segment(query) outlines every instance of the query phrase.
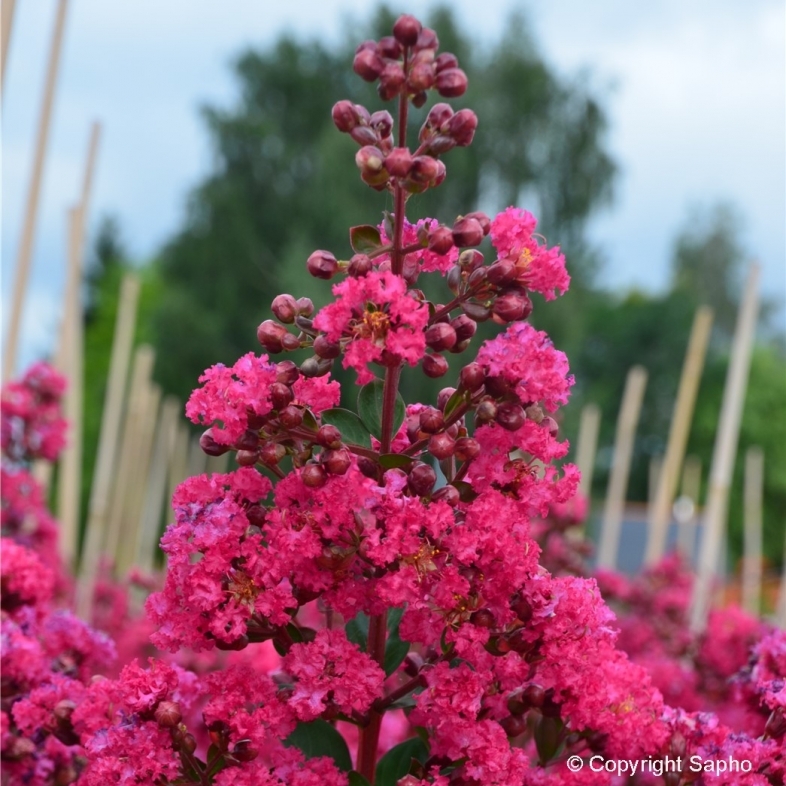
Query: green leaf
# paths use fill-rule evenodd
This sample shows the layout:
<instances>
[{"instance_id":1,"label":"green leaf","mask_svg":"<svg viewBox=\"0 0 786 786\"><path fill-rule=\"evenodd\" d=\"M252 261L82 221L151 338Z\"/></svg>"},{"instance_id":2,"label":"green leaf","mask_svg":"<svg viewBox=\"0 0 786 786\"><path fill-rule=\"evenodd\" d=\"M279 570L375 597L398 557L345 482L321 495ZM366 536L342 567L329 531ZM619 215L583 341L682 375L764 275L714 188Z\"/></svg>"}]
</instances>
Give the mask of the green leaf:
<instances>
[{"instance_id":1,"label":"green leaf","mask_svg":"<svg viewBox=\"0 0 786 786\"><path fill-rule=\"evenodd\" d=\"M387 626L388 632L392 635L399 636L398 632L401 620L406 607L402 606L389 609L387 617Z\"/></svg>"},{"instance_id":2,"label":"green leaf","mask_svg":"<svg viewBox=\"0 0 786 786\"><path fill-rule=\"evenodd\" d=\"M331 408L323 411L320 416L322 424L326 424L333 425L340 430L343 440L347 442L368 447L371 447L370 435L368 430L361 419L354 413L349 410L341 408Z\"/></svg>"},{"instance_id":3,"label":"green leaf","mask_svg":"<svg viewBox=\"0 0 786 786\"><path fill-rule=\"evenodd\" d=\"M394 673L404 660L409 652L410 648L410 643L402 640L400 638L391 636L386 643L384 659L384 670L387 677Z\"/></svg>"},{"instance_id":4,"label":"green leaf","mask_svg":"<svg viewBox=\"0 0 786 786\"><path fill-rule=\"evenodd\" d=\"M377 766L375 781L376 786L395 786L398 780L409 773L413 759L422 763L428 758L429 752L427 745L418 737L409 739L389 750L380 760Z\"/></svg>"},{"instance_id":5,"label":"green leaf","mask_svg":"<svg viewBox=\"0 0 786 786\"><path fill-rule=\"evenodd\" d=\"M466 402L467 393L466 391L456 390L450 397L446 403L443 414L445 419L449 418L452 413L462 404Z\"/></svg>"},{"instance_id":6,"label":"green leaf","mask_svg":"<svg viewBox=\"0 0 786 786\"><path fill-rule=\"evenodd\" d=\"M534 729L534 737L540 761L544 765L548 763L556 754L561 744L561 733L563 725L560 719L547 717L543 716Z\"/></svg>"},{"instance_id":7,"label":"green leaf","mask_svg":"<svg viewBox=\"0 0 786 786\"><path fill-rule=\"evenodd\" d=\"M388 469L409 467L413 463L415 459L412 457L401 454L387 453L389 454L384 454L379 457L379 462L383 468Z\"/></svg>"},{"instance_id":8,"label":"green leaf","mask_svg":"<svg viewBox=\"0 0 786 786\"><path fill-rule=\"evenodd\" d=\"M350 228L350 243L353 249L357 253L368 254L382 247L382 242L380 233L378 229L371 225L361 225Z\"/></svg>"},{"instance_id":9,"label":"green leaf","mask_svg":"<svg viewBox=\"0 0 786 786\"><path fill-rule=\"evenodd\" d=\"M313 414L310 410L306 408L303 413L303 426L309 430L314 431L318 431L318 424Z\"/></svg>"},{"instance_id":10,"label":"green leaf","mask_svg":"<svg viewBox=\"0 0 786 786\"><path fill-rule=\"evenodd\" d=\"M478 496L469 483L465 481L457 481L452 484L459 492L461 502L471 502Z\"/></svg>"},{"instance_id":11,"label":"green leaf","mask_svg":"<svg viewBox=\"0 0 786 786\"><path fill-rule=\"evenodd\" d=\"M346 623L345 630L348 639L357 645L361 650L365 652L367 648L367 644L369 627L369 618L365 613L359 612L353 619Z\"/></svg>"},{"instance_id":12,"label":"green leaf","mask_svg":"<svg viewBox=\"0 0 786 786\"><path fill-rule=\"evenodd\" d=\"M340 769L348 772L352 769L351 758L346 742L341 734L325 720L316 720L308 723L298 723L294 732L287 737L284 743L287 747L293 747L302 751L306 758L325 756L332 758Z\"/></svg>"},{"instance_id":13,"label":"green leaf","mask_svg":"<svg viewBox=\"0 0 786 786\"><path fill-rule=\"evenodd\" d=\"M358 414L365 425L374 436L381 440L384 381L376 379L361 388L358 397ZM399 393L396 399L394 411L392 434L397 432L404 420L405 414L405 402Z\"/></svg>"},{"instance_id":14,"label":"green leaf","mask_svg":"<svg viewBox=\"0 0 786 786\"><path fill-rule=\"evenodd\" d=\"M356 771L349 772L349 786L371 786L370 782L366 779L363 775Z\"/></svg>"}]
</instances>

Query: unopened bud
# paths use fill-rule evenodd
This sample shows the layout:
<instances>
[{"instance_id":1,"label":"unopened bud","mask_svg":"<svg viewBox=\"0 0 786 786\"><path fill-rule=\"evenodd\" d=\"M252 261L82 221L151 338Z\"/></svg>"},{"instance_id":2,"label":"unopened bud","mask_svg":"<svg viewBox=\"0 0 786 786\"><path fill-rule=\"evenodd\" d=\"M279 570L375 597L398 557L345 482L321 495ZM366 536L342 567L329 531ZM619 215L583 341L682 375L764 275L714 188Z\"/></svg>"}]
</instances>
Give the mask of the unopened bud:
<instances>
[{"instance_id":1,"label":"unopened bud","mask_svg":"<svg viewBox=\"0 0 786 786\"><path fill-rule=\"evenodd\" d=\"M475 419L477 423L483 424L492 422L496 419L497 411L497 405L492 400L487 399L480 402L477 407L475 413Z\"/></svg>"},{"instance_id":2,"label":"unopened bud","mask_svg":"<svg viewBox=\"0 0 786 786\"><path fill-rule=\"evenodd\" d=\"M470 622L475 626L487 629L491 629L495 627L496 621L493 612L488 609L480 609L474 612L473 612L470 618Z\"/></svg>"},{"instance_id":3,"label":"unopened bud","mask_svg":"<svg viewBox=\"0 0 786 786\"><path fill-rule=\"evenodd\" d=\"M293 405L289 405L279 415L279 419L282 425L286 428L297 428L303 423L303 412L301 408Z\"/></svg>"},{"instance_id":4,"label":"unopened bud","mask_svg":"<svg viewBox=\"0 0 786 786\"><path fill-rule=\"evenodd\" d=\"M385 168L391 176L398 177L405 177L409 174L413 161L413 157L408 148L402 147L395 147L386 157L384 163Z\"/></svg>"},{"instance_id":5,"label":"unopened bud","mask_svg":"<svg viewBox=\"0 0 786 786\"><path fill-rule=\"evenodd\" d=\"M351 453L345 448L334 450L328 450L323 457L323 464L329 473L335 475L344 475L348 471L352 464Z\"/></svg>"},{"instance_id":6,"label":"unopened bud","mask_svg":"<svg viewBox=\"0 0 786 786\"><path fill-rule=\"evenodd\" d=\"M373 266L372 260L366 254L355 254L350 260L347 270L348 275L357 278L364 276L372 270Z\"/></svg>"},{"instance_id":7,"label":"unopened bud","mask_svg":"<svg viewBox=\"0 0 786 786\"><path fill-rule=\"evenodd\" d=\"M474 218L479 222L482 228L484 235L485 236L489 234L491 226L491 222L488 215L481 211L473 211L465 215L466 218Z\"/></svg>"},{"instance_id":8,"label":"unopened bud","mask_svg":"<svg viewBox=\"0 0 786 786\"><path fill-rule=\"evenodd\" d=\"M259 752L252 744L251 740L246 739L236 743L232 749L231 754L236 760L243 762L250 762L257 758Z\"/></svg>"},{"instance_id":9,"label":"unopened bud","mask_svg":"<svg viewBox=\"0 0 786 786\"><path fill-rule=\"evenodd\" d=\"M437 323L432 325L426 330L425 337L425 341L427 346L436 351L441 351L448 350L454 346L457 340L456 332L450 324L446 323Z\"/></svg>"},{"instance_id":10,"label":"unopened bud","mask_svg":"<svg viewBox=\"0 0 786 786\"><path fill-rule=\"evenodd\" d=\"M288 294L279 294L273 301L271 305L271 309L275 317L281 322L286 324L290 324L294 322L295 318L298 314L297 303L294 297Z\"/></svg>"},{"instance_id":11,"label":"unopened bud","mask_svg":"<svg viewBox=\"0 0 786 786\"><path fill-rule=\"evenodd\" d=\"M412 15L403 15L398 18L393 27L393 34L395 38L402 46L409 47L414 46L417 42L422 29L421 23Z\"/></svg>"},{"instance_id":12,"label":"unopened bud","mask_svg":"<svg viewBox=\"0 0 786 786\"><path fill-rule=\"evenodd\" d=\"M436 177L439 169L438 165L438 161L430 156L416 156L413 159L409 174L409 178L416 183L429 185Z\"/></svg>"},{"instance_id":13,"label":"unopened bud","mask_svg":"<svg viewBox=\"0 0 786 786\"><path fill-rule=\"evenodd\" d=\"M452 319L450 323L456 332L458 341L464 341L470 339L474 336L477 329L477 323L466 314L462 314Z\"/></svg>"},{"instance_id":14,"label":"unopened bud","mask_svg":"<svg viewBox=\"0 0 786 786\"><path fill-rule=\"evenodd\" d=\"M428 249L437 254L444 255L450 252L453 247L453 238L452 233L447 227L441 226L430 232L428 239Z\"/></svg>"},{"instance_id":15,"label":"unopened bud","mask_svg":"<svg viewBox=\"0 0 786 786\"><path fill-rule=\"evenodd\" d=\"M430 49L435 50L439 48L439 40L434 29L424 27L422 28L415 44L415 51L417 52L426 49Z\"/></svg>"},{"instance_id":16,"label":"unopened bud","mask_svg":"<svg viewBox=\"0 0 786 786\"><path fill-rule=\"evenodd\" d=\"M307 261L307 267L310 274L314 277L327 280L333 277L338 272L338 264L334 255L328 251L322 250L317 250L310 255Z\"/></svg>"},{"instance_id":17,"label":"unopened bud","mask_svg":"<svg viewBox=\"0 0 786 786\"><path fill-rule=\"evenodd\" d=\"M435 434L442 430L444 426L444 416L441 411L433 407L429 407L420 413L419 418L419 429L428 434Z\"/></svg>"},{"instance_id":18,"label":"unopened bud","mask_svg":"<svg viewBox=\"0 0 786 786\"><path fill-rule=\"evenodd\" d=\"M408 476L408 486L417 496L429 496L437 480L436 472L429 464L418 462L412 466Z\"/></svg>"},{"instance_id":19,"label":"unopened bud","mask_svg":"<svg viewBox=\"0 0 786 786\"><path fill-rule=\"evenodd\" d=\"M276 363L276 382L288 385L293 384L299 377L299 371L295 363L290 360L284 360Z\"/></svg>"},{"instance_id":20,"label":"unopened bud","mask_svg":"<svg viewBox=\"0 0 786 786\"><path fill-rule=\"evenodd\" d=\"M544 417L541 422L542 427L547 429L551 437L556 438L559 432L559 427L555 419L551 417Z\"/></svg>"},{"instance_id":21,"label":"unopened bud","mask_svg":"<svg viewBox=\"0 0 786 786\"><path fill-rule=\"evenodd\" d=\"M447 360L443 356L428 354L424 356L422 363L423 372L430 378L438 378L443 376L448 371L449 367Z\"/></svg>"},{"instance_id":22,"label":"unopened bud","mask_svg":"<svg viewBox=\"0 0 786 786\"><path fill-rule=\"evenodd\" d=\"M459 254L458 261L458 265L464 270L474 273L483 267L484 257L481 252L474 248L464 250ZM483 268L483 276L485 277L486 268Z\"/></svg>"},{"instance_id":23,"label":"unopened bud","mask_svg":"<svg viewBox=\"0 0 786 786\"><path fill-rule=\"evenodd\" d=\"M410 71L408 82L410 89L414 92L424 91L430 89L435 83L437 76L433 63L419 62Z\"/></svg>"},{"instance_id":24,"label":"unopened bud","mask_svg":"<svg viewBox=\"0 0 786 786\"><path fill-rule=\"evenodd\" d=\"M376 145L379 141L375 132L368 125L357 125L350 133L350 137L358 144L362 146L369 145Z\"/></svg>"},{"instance_id":25,"label":"unopened bud","mask_svg":"<svg viewBox=\"0 0 786 786\"><path fill-rule=\"evenodd\" d=\"M174 728L182 721L182 714L178 703L170 701L162 701L155 710L155 720L161 726L167 728Z\"/></svg>"},{"instance_id":26,"label":"unopened bud","mask_svg":"<svg viewBox=\"0 0 786 786\"><path fill-rule=\"evenodd\" d=\"M456 440L456 456L460 461L465 461L473 459L479 455L481 449L480 444L476 439L469 437L462 437Z\"/></svg>"},{"instance_id":27,"label":"unopened bud","mask_svg":"<svg viewBox=\"0 0 786 786\"><path fill-rule=\"evenodd\" d=\"M435 66L438 73L449 68L458 68L458 59L452 53L444 52L437 57L435 61Z\"/></svg>"},{"instance_id":28,"label":"unopened bud","mask_svg":"<svg viewBox=\"0 0 786 786\"><path fill-rule=\"evenodd\" d=\"M460 493L453 485L447 485L434 492L431 500L444 502L453 508L460 502Z\"/></svg>"},{"instance_id":29,"label":"unopened bud","mask_svg":"<svg viewBox=\"0 0 786 786\"><path fill-rule=\"evenodd\" d=\"M338 130L344 133L349 133L358 125L359 119L354 106L351 101L343 100L336 103L332 109L332 119Z\"/></svg>"},{"instance_id":30,"label":"unopened bud","mask_svg":"<svg viewBox=\"0 0 786 786\"><path fill-rule=\"evenodd\" d=\"M277 443L267 442L259 449L259 459L265 464L269 466L275 466L283 459L286 454L286 450L284 446Z\"/></svg>"},{"instance_id":31,"label":"unopened bud","mask_svg":"<svg viewBox=\"0 0 786 786\"><path fill-rule=\"evenodd\" d=\"M356 54L353 61L353 71L366 81L373 82L379 77L385 66L384 62L377 52L370 49L363 49Z\"/></svg>"},{"instance_id":32,"label":"unopened bud","mask_svg":"<svg viewBox=\"0 0 786 786\"><path fill-rule=\"evenodd\" d=\"M428 449L431 454L440 460L448 458L454 454L455 450L455 442L447 433L440 433L431 437L428 444Z\"/></svg>"},{"instance_id":33,"label":"unopened bud","mask_svg":"<svg viewBox=\"0 0 786 786\"><path fill-rule=\"evenodd\" d=\"M210 456L219 456L225 454L229 449L229 446L217 443L214 438L212 429L208 429L200 436L200 446L203 452Z\"/></svg>"},{"instance_id":34,"label":"unopened bud","mask_svg":"<svg viewBox=\"0 0 786 786\"><path fill-rule=\"evenodd\" d=\"M451 98L460 97L466 92L468 83L466 75L460 68L447 68L437 73L435 84L437 90L441 96Z\"/></svg>"},{"instance_id":35,"label":"unopened bud","mask_svg":"<svg viewBox=\"0 0 786 786\"><path fill-rule=\"evenodd\" d=\"M401 44L392 36L385 36L379 40L377 47L377 51L380 56L387 59L398 60L401 56L403 52Z\"/></svg>"},{"instance_id":36,"label":"unopened bud","mask_svg":"<svg viewBox=\"0 0 786 786\"><path fill-rule=\"evenodd\" d=\"M452 233L454 244L459 247L472 247L480 245L484 237L482 228L480 224L476 219L464 217L455 222Z\"/></svg>"},{"instance_id":37,"label":"unopened bud","mask_svg":"<svg viewBox=\"0 0 786 786\"><path fill-rule=\"evenodd\" d=\"M297 300L297 305L300 316L309 317L313 315L314 311L314 306L313 302L310 298L306 297L302 297Z\"/></svg>"},{"instance_id":38,"label":"unopened bud","mask_svg":"<svg viewBox=\"0 0 786 786\"><path fill-rule=\"evenodd\" d=\"M257 327L257 338L260 344L269 352L275 354L283 351L282 338L288 333L283 326L272 320L266 320Z\"/></svg>"},{"instance_id":39,"label":"unopened bud","mask_svg":"<svg viewBox=\"0 0 786 786\"><path fill-rule=\"evenodd\" d=\"M462 109L450 118L447 124L447 133L455 139L457 146L469 146L473 140L477 128L478 122L477 116L472 110L466 109Z\"/></svg>"},{"instance_id":40,"label":"unopened bud","mask_svg":"<svg viewBox=\"0 0 786 786\"><path fill-rule=\"evenodd\" d=\"M270 399L274 410L280 411L289 405L294 399L294 395L291 387L283 383L277 382L270 386Z\"/></svg>"},{"instance_id":41,"label":"unopened bud","mask_svg":"<svg viewBox=\"0 0 786 786\"><path fill-rule=\"evenodd\" d=\"M321 358L328 359L332 359L336 358L340 355L341 349L339 343L328 340L326 336L320 334L314 341L313 347L315 354Z\"/></svg>"},{"instance_id":42,"label":"unopened bud","mask_svg":"<svg viewBox=\"0 0 786 786\"><path fill-rule=\"evenodd\" d=\"M326 479L326 471L321 465L310 461L303 469L301 476L304 484L310 488L319 488L325 485Z\"/></svg>"},{"instance_id":43,"label":"unopened bud","mask_svg":"<svg viewBox=\"0 0 786 786\"><path fill-rule=\"evenodd\" d=\"M378 93L383 100L390 100L400 94L406 80L404 71L400 64L395 62L389 62L383 69L379 80Z\"/></svg>"},{"instance_id":44,"label":"unopened bud","mask_svg":"<svg viewBox=\"0 0 786 786\"><path fill-rule=\"evenodd\" d=\"M526 418L524 410L522 406L514 402L504 402L498 406L496 420L499 425L509 431L516 431L522 426Z\"/></svg>"},{"instance_id":45,"label":"unopened bud","mask_svg":"<svg viewBox=\"0 0 786 786\"><path fill-rule=\"evenodd\" d=\"M506 323L524 319L532 312L532 304L529 298L524 294L507 293L500 296L495 300L492 309L494 314L501 322Z\"/></svg>"},{"instance_id":46,"label":"unopened bud","mask_svg":"<svg viewBox=\"0 0 786 786\"><path fill-rule=\"evenodd\" d=\"M317 443L322 447L336 449L341 447L342 441L340 430L335 426L331 424L326 424L319 427L316 436Z\"/></svg>"},{"instance_id":47,"label":"unopened bud","mask_svg":"<svg viewBox=\"0 0 786 786\"><path fill-rule=\"evenodd\" d=\"M452 387L445 387L439 391L437 398L437 406L439 409L444 411L444 409L450 399L453 395L455 393L456 389Z\"/></svg>"},{"instance_id":48,"label":"unopened bud","mask_svg":"<svg viewBox=\"0 0 786 786\"><path fill-rule=\"evenodd\" d=\"M487 270L487 280L496 286L503 286L512 282L517 278L518 270L514 262L509 259L503 259L491 265Z\"/></svg>"}]
</instances>

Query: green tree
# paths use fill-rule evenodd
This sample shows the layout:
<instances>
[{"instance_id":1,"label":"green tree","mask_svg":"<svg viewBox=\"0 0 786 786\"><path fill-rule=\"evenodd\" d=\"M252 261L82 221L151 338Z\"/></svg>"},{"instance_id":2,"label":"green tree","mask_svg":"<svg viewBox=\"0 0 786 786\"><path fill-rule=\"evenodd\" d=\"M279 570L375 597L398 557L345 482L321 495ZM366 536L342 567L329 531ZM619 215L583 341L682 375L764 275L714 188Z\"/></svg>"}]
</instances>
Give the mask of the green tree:
<instances>
[{"instance_id":1,"label":"green tree","mask_svg":"<svg viewBox=\"0 0 786 786\"><path fill-rule=\"evenodd\" d=\"M329 111L337 97L347 97L374 110L383 105L371 88L347 70L353 51L347 43L335 49L283 36L270 50L244 52L235 65L241 99L233 109L206 108L204 115L215 150L215 170L193 192L183 227L161 253L160 272L163 286L153 325L159 359L156 375L165 390L186 397L202 370L216 362L231 362L242 353L256 349L253 330L267 315L272 296L282 290L319 299L326 288L305 276L305 259L314 248L327 248L345 259L350 250L342 227L375 221L379 207L393 208L389 200L374 199L350 166L357 146L333 127ZM609 198L615 166L604 145L605 116L598 101L583 84L567 82L556 76L544 61L520 17L512 19L502 40L490 47L487 59L468 57L467 34L459 29L449 9L435 11L432 21L445 51L456 51L470 77L470 90L460 104L476 107L483 121L474 144L445 158L454 182L461 185L444 196L439 188L413 201L409 214L414 218L429 214L451 222L458 213L481 207L491 211L518 201L524 191L536 193L543 218L541 228L551 244L561 244L570 255L578 289L591 281L594 256L584 240L584 227L593 210ZM390 29L392 15L382 8L368 26L370 35ZM415 131L427 108L411 119Z\"/></svg>"}]
</instances>

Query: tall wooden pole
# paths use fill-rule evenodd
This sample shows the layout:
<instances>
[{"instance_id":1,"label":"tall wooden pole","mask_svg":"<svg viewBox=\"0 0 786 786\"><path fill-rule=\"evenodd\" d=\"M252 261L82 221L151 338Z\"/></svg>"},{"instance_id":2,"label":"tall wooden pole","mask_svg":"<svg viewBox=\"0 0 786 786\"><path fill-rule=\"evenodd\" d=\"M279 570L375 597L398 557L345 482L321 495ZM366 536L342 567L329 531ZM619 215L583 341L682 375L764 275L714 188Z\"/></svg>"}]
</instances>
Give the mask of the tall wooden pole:
<instances>
[{"instance_id":1,"label":"tall wooden pole","mask_svg":"<svg viewBox=\"0 0 786 786\"><path fill-rule=\"evenodd\" d=\"M690 455L685 458L683 469L681 487L681 497L685 502L679 515L675 516L678 520L678 550L688 564L692 564L695 547L697 520L701 482L702 463L700 458L694 455Z\"/></svg>"},{"instance_id":2,"label":"tall wooden pole","mask_svg":"<svg viewBox=\"0 0 786 786\"><path fill-rule=\"evenodd\" d=\"M46 77L44 94L35 148L33 170L29 188L15 273L13 296L10 306L10 315L7 329L3 365L3 380L8 381L15 371L23 309L32 258L40 195L56 83L57 79L68 0L59 0Z\"/></svg>"},{"instance_id":3,"label":"tall wooden pole","mask_svg":"<svg viewBox=\"0 0 786 786\"><path fill-rule=\"evenodd\" d=\"M713 320L712 309L702 305L695 314L679 384L663 465L649 514L648 540L645 555L645 564L651 565L661 560L665 552L669 525L672 515L672 507L680 475L708 344Z\"/></svg>"},{"instance_id":4,"label":"tall wooden pole","mask_svg":"<svg viewBox=\"0 0 786 786\"><path fill-rule=\"evenodd\" d=\"M104 404L94 473L88 510L87 526L79 580L77 587L77 612L85 619L89 619L100 556L102 551L107 528L112 482L114 476L129 363L133 343L140 285L136 275L128 273L125 277L122 284L114 332L107 388Z\"/></svg>"},{"instance_id":5,"label":"tall wooden pole","mask_svg":"<svg viewBox=\"0 0 786 786\"><path fill-rule=\"evenodd\" d=\"M759 616L761 609L762 560L762 521L764 468L763 463L763 453L760 447L751 447L746 451L745 460L744 514L744 548L742 582L742 607L753 616Z\"/></svg>"},{"instance_id":6,"label":"tall wooden pole","mask_svg":"<svg viewBox=\"0 0 786 786\"><path fill-rule=\"evenodd\" d=\"M7 59L15 7L15 0L0 0L0 25L1 31L0 36L0 86L4 94Z\"/></svg>"},{"instance_id":7,"label":"tall wooden pole","mask_svg":"<svg viewBox=\"0 0 786 786\"><path fill-rule=\"evenodd\" d=\"M582 408L576 451L576 464L581 473L580 492L588 499L591 495L592 481L596 455L600 420L600 409L596 404L590 403Z\"/></svg>"},{"instance_id":8,"label":"tall wooden pole","mask_svg":"<svg viewBox=\"0 0 786 786\"><path fill-rule=\"evenodd\" d=\"M778 601L774 623L781 628L786 630L786 537L784 544L783 564Z\"/></svg>"},{"instance_id":9,"label":"tall wooden pole","mask_svg":"<svg viewBox=\"0 0 786 786\"><path fill-rule=\"evenodd\" d=\"M58 364L69 380L64 407L69 425L69 442L60 459L61 480L58 486L58 514L61 524L60 548L65 565L75 568L80 512L83 435L84 336L81 287L87 219L100 134L100 123L92 124L79 207L69 213L70 235L68 272L60 346L58 352Z\"/></svg>"},{"instance_id":10,"label":"tall wooden pole","mask_svg":"<svg viewBox=\"0 0 786 786\"><path fill-rule=\"evenodd\" d=\"M618 418L612 466L605 505L597 561L598 568L614 569L616 564L630 468L637 426L647 381L647 371L641 366L633 366L628 373L621 406Z\"/></svg>"},{"instance_id":11,"label":"tall wooden pole","mask_svg":"<svg viewBox=\"0 0 786 786\"><path fill-rule=\"evenodd\" d=\"M710 606L712 589L724 539L729 491L736 453L759 306L759 264L753 264L749 273L737 320L710 472L698 574L694 583L690 617L691 630L698 633L704 630Z\"/></svg>"}]
</instances>

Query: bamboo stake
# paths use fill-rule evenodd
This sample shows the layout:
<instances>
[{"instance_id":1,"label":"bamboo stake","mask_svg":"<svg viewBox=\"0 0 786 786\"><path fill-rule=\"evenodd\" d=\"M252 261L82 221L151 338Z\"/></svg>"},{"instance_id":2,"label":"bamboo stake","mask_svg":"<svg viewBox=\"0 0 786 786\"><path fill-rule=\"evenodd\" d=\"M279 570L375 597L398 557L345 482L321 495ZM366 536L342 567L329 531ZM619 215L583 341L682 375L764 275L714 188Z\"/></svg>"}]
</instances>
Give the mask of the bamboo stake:
<instances>
[{"instance_id":1,"label":"bamboo stake","mask_svg":"<svg viewBox=\"0 0 786 786\"><path fill-rule=\"evenodd\" d=\"M144 571L149 573L153 570L155 554L167 489L167 469L171 462L178 435L178 421L180 405L175 397L167 396L162 403L161 412L147 482L147 493L145 497L142 522L136 544L134 562Z\"/></svg>"},{"instance_id":2,"label":"bamboo stake","mask_svg":"<svg viewBox=\"0 0 786 786\"><path fill-rule=\"evenodd\" d=\"M130 273L125 276L122 284L114 332L107 388L103 410L95 468L90 497L84 547L81 563L81 573L77 588L77 612L84 619L88 619L91 611L93 594L100 556L103 549L108 519L112 482L114 475L129 362L133 343L139 292L139 279Z\"/></svg>"},{"instance_id":3,"label":"bamboo stake","mask_svg":"<svg viewBox=\"0 0 786 786\"><path fill-rule=\"evenodd\" d=\"M58 72L68 0L59 0L57 13L51 46L35 149L33 170L29 188L24 220L15 273L14 288L3 359L3 380L8 381L15 371L23 307L29 278L41 187L50 126L53 101Z\"/></svg>"},{"instance_id":4,"label":"bamboo stake","mask_svg":"<svg viewBox=\"0 0 786 786\"><path fill-rule=\"evenodd\" d=\"M784 546L783 565L777 609L774 622L779 628L786 629L786 537L785 539Z\"/></svg>"},{"instance_id":5,"label":"bamboo stake","mask_svg":"<svg viewBox=\"0 0 786 786\"><path fill-rule=\"evenodd\" d=\"M230 470L230 457L234 455L232 451L228 452L216 457L208 457L206 471L210 474L227 474Z\"/></svg>"},{"instance_id":6,"label":"bamboo stake","mask_svg":"<svg viewBox=\"0 0 786 786\"><path fill-rule=\"evenodd\" d=\"M713 454L704 519L704 527L697 575L694 585L691 606L691 629L697 633L704 630L710 606L712 587L724 537L729 491L737 445L758 313L759 298L758 285L760 270L759 264L753 264L749 273L737 321L723 398L719 423Z\"/></svg>"},{"instance_id":7,"label":"bamboo stake","mask_svg":"<svg viewBox=\"0 0 786 786\"><path fill-rule=\"evenodd\" d=\"M125 509L123 514L124 536L120 540L116 554L117 576L124 577L133 565L141 531L144 502L147 492L148 477L151 463L154 437L159 418L161 398L161 388L153 382L146 391L142 421L140 425L140 435L136 446L137 452L135 467L128 490Z\"/></svg>"},{"instance_id":8,"label":"bamboo stake","mask_svg":"<svg viewBox=\"0 0 786 786\"><path fill-rule=\"evenodd\" d=\"M763 495L763 453L760 447L751 447L746 451L745 462L744 512L744 545L742 595L742 604L744 609L754 616L759 616L761 608L762 558L762 517Z\"/></svg>"},{"instance_id":9,"label":"bamboo stake","mask_svg":"<svg viewBox=\"0 0 786 786\"><path fill-rule=\"evenodd\" d=\"M167 503L168 511L171 510L173 496L178 485L184 481L188 473L189 439L189 431L187 426L182 420L178 420L177 434L174 448L168 470L168 494ZM179 411L182 413L182 404Z\"/></svg>"},{"instance_id":10,"label":"bamboo stake","mask_svg":"<svg viewBox=\"0 0 786 786\"><path fill-rule=\"evenodd\" d=\"M665 469L661 474L649 513L648 541L645 556L645 565L652 565L661 560L666 550L668 530L672 515L672 507L686 447L700 380L705 360L713 319L712 309L701 305L695 314L679 384L663 465Z\"/></svg>"},{"instance_id":11,"label":"bamboo stake","mask_svg":"<svg viewBox=\"0 0 786 786\"><path fill-rule=\"evenodd\" d=\"M15 0L2 0L0 15L0 28L2 28L0 43L0 85L4 93L7 57L9 46L15 7Z\"/></svg>"},{"instance_id":12,"label":"bamboo stake","mask_svg":"<svg viewBox=\"0 0 786 786\"><path fill-rule=\"evenodd\" d=\"M600 408L595 404L591 403L584 406L582 410L576 451L576 464L581 473L580 492L588 499L591 495L592 481L597 448L600 419Z\"/></svg>"},{"instance_id":13,"label":"bamboo stake","mask_svg":"<svg viewBox=\"0 0 786 786\"><path fill-rule=\"evenodd\" d=\"M148 389L150 383L155 356L154 350L148 345L140 345L135 351L128 399L116 475L112 490L112 501L106 539L103 550L104 554L114 561L118 553L121 533L125 527L124 514L129 508L128 497L138 492L133 486L135 470L140 457L140 442L142 435Z\"/></svg>"},{"instance_id":14,"label":"bamboo stake","mask_svg":"<svg viewBox=\"0 0 786 786\"><path fill-rule=\"evenodd\" d=\"M686 501L681 507L687 511L685 516L676 515L678 511L677 504L675 502L675 515L678 519L678 550L688 564L692 564L695 546L697 518L700 491L702 466L700 458L694 455L688 455L685 460L683 468L680 500Z\"/></svg>"},{"instance_id":15,"label":"bamboo stake","mask_svg":"<svg viewBox=\"0 0 786 786\"><path fill-rule=\"evenodd\" d=\"M617 423L613 461L605 505L597 562L598 568L615 569L619 543L629 474L637 425L647 380L647 372L642 366L633 366L628 373Z\"/></svg>"},{"instance_id":16,"label":"bamboo stake","mask_svg":"<svg viewBox=\"0 0 786 786\"><path fill-rule=\"evenodd\" d=\"M648 468L648 496L647 500L650 513L655 503L655 496L659 483L660 478L662 474L664 461L663 456L651 456Z\"/></svg>"},{"instance_id":17,"label":"bamboo stake","mask_svg":"<svg viewBox=\"0 0 786 786\"><path fill-rule=\"evenodd\" d=\"M191 440L188 454L187 477L192 477L204 474L207 470L207 463L208 457L201 448L199 441L199 436L195 435Z\"/></svg>"}]
</instances>

